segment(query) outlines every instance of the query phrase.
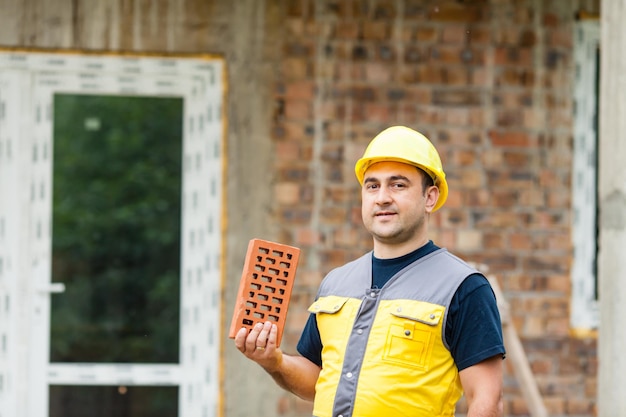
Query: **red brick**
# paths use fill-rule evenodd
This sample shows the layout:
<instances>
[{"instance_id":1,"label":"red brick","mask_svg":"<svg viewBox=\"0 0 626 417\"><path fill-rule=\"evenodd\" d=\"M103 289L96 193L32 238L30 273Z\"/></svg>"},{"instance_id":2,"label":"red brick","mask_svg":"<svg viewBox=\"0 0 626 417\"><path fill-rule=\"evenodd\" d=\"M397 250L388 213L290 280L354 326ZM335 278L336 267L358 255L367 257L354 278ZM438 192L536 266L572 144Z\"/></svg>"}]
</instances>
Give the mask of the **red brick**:
<instances>
[{"instance_id":1,"label":"red brick","mask_svg":"<svg viewBox=\"0 0 626 417\"><path fill-rule=\"evenodd\" d=\"M484 248L488 250L491 249L502 250L506 249L506 240L505 236L501 233L485 233L483 241L484 243Z\"/></svg>"},{"instance_id":2,"label":"red brick","mask_svg":"<svg viewBox=\"0 0 626 417\"><path fill-rule=\"evenodd\" d=\"M278 141L275 145L275 152L276 158L282 161L290 161L299 160L300 156L300 146L297 142L291 141Z\"/></svg>"},{"instance_id":3,"label":"red brick","mask_svg":"<svg viewBox=\"0 0 626 417\"><path fill-rule=\"evenodd\" d=\"M433 98L433 103L442 106L476 106L482 104L483 100L483 97L481 93L467 89L458 89L454 90L446 89L438 89L434 91ZM445 73L438 73L434 80L429 80L435 84L439 84L444 82L446 76ZM433 74L432 71L437 71L436 69L432 68L425 71L429 74ZM441 76L441 78L437 78L437 76Z\"/></svg>"},{"instance_id":4,"label":"red brick","mask_svg":"<svg viewBox=\"0 0 626 417\"><path fill-rule=\"evenodd\" d=\"M296 290L296 288L300 286L305 289L316 288L321 283L323 276L321 272L317 270L308 270L305 268L300 267L297 276L297 280L295 284L294 293ZM293 315L295 313L292 311Z\"/></svg>"},{"instance_id":5,"label":"red brick","mask_svg":"<svg viewBox=\"0 0 626 417\"><path fill-rule=\"evenodd\" d=\"M447 26L442 29L441 38L441 42L444 43L460 44L464 45L466 41L469 36L469 28L459 25L460 26Z\"/></svg>"},{"instance_id":6,"label":"red brick","mask_svg":"<svg viewBox=\"0 0 626 417\"><path fill-rule=\"evenodd\" d=\"M360 29L358 23L354 21L342 21L335 25L335 36L339 39L357 39L360 33Z\"/></svg>"},{"instance_id":7,"label":"red brick","mask_svg":"<svg viewBox=\"0 0 626 417\"><path fill-rule=\"evenodd\" d=\"M391 29L388 22L383 21L365 21L363 24L362 35L363 33L363 39L368 40L384 40L390 38Z\"/></svg>"},{"instance_id":8,"label":"red brick","mask_svg":"<svg viewBox=\"0 0 626 417\"><path fill-rule=\"evenodd\" d=\"M538 207L545 208L546 204L546 191L535 187L534 189L531 185L528 189L519 189L519 204L528 207Z\"/></svg>"},{"instance_id":9,"label":"red brick","mask_svg":"<svg viewBox=\"0 0 626 417\"><path fill-rule=\"evenodd\" d=\"M532 243L528 237L527 233L521 232L519 233L514 233L509 236L509 240L511 249L516 250L528 250L532 249Z\"/></svg>"},{"instance_id":10,"label":"red brick","mask_svg":"<svg viewBox=\"0 0 626 417\"><path fill-rule=\"evenodd\" d=\"M290 182L281 182L274 185L274 197L275 201L279 204L286 205L293 205L300 202L300 186L298 183Z\"/></svg>"},{"instance_id":11,"label":"red brick","mask_svg":"<svg viewBox=\"0 0 626 417\"><path fill-rule=\"evenodd\" d=\"M288 36L296 37L300 36L304 34L304 21L298 18L285 18L284 21L286 31Z\"/></svg>"},{"instance_id":12,"label":"red brick","mask_svg":"<svg viewBox=\"0 0 626 417\"><path fill-rule=\"evenodd\" d=\"M482 20L483 16L482 10L485 10L480 7L474 7L451 3L436 3L436 5L430 9L429 18L431 21L452 22L478 22Z\"/></svg>"},{"instance_id":13,"label":"red brick","mask_svg":"<svg viewBox=\"0 0 626 417\"><path fill-rule=\"evenodd\" d=\"M285 117L290 119L303 120L309 120L312 118L313 114L310 101L296 100L287 100L285 103Z\"/></svg>"},{"instance_id":14,"label":"red brick","mask_svg":"<svg viewBox=\"0 0 626 417\"><path fill-rule=\"evenodd\" d=\"M572 396L566 400L565 410L567 414L572 415L588 415L592 416L596 415L595 410L596 406L596 402L595 398L586 398L576 397Z\"/></svg>"},{"instance_id":15,"label":"red brick","mask_svg":"<svg viewBox=\"0 0 626 417\"><path fill-rule=\"evenodd\" d=\"M360 231L352 227L349 228L339 228L333 232L333 238L332 245L338 247L349 248L357 246L359 242L362 237Z\"/></svg>"},{"instance_id":16,"label":"red brick","mask_svg":"<svg viewBox=\"0 0 626 417\"><path fill-rule=\"evenodd\" d=\"M565 411L565 399L562 397L544 397L543 399L544 403L549 415L562 415Z\"/></svg>"},{"instance_id":17,"label":"red brick","mask_svg":"<svg viewBox=\"0 0 626 417\"><path fill-rule=\"evenodd\" d=\"M527 415L529 414L529 410L528 406L523 398L515 398L509 401L510 407L510 412L509 410L510 415Z\"/></svg>"},{"instance_id":18,"label":"red brick","mask_svg":"<svg viewBox=\"0 0 626 417\"><path fill-rule=\"evenodd\" d=\"M530 48L508 47L499 47L495 49L494 58L494 63L497 65L510 65L532 67L534 56L533 52Z\"/></svg>"},{"instance_id":19,"label":"red brick","mask_svg":"<svg viewBox=\"0 0 626 417\"><path fill-rule=\"evenodd\" d=\"M389 66L382 63L368 63L364 66L365 72L365 79L370 82L377 84L387 83L392 80L392 70Z\"/></svg>"},{"instance_id":20,"label":"red brick","mask_svg":"<svg viewBox=\"0 0 626 417\"><path fill-rule=\"evenodd\" d=\"M315 86L313 82L304 80L306 81L292 82L286 84L286 88L285 97L289 99L293 99L312 100L314 96Z\"/></svg>"},{"instance_id":21,"label":"red brick","mask_svg":"<svg viewBox=\"0 0 626 417\"><path fill-rule=\"evenodd\" d=\"M496 126L506 128L509 127L518 127L523 125L524 114L522 109L504 109L495 111L496 117Z\"/></svg>"},{"instance_id":22,"label":"red brick","mask_svg":"<svg viewBox=\"0 0 626 417\"><path fill-rule=\"evenodd\" d=\"M546 281L547 284L546 289L549 291L553 291L558 292L564 295L564 296L568 296L571 292L572 280L568 274L550 274Z\"/></svg>"},{"instance_id":23,"label":"red brick","mask_svg":"<svg viewBox=\"0 0 626 417\"><path fill-rule=\"evenodd\" d=\"M461 208L463 207L463 203L462 196L461 192L457 190L449 190L448 196L446 201L445 206L448 209Z\"/></svg>"},{"instance_id":24,"label":"red brick","mask_svg":"<svg viewBox=\"0 0 626 417\"><path fill-rule=\"evenodd\" d=\"M573 38L571 35L571 31L561 28L549 32L547 37L548 43L551 47L557 47L569 49L572 49ZM569 31L569 36L567 35Z\"/></svg>"},{"instance_id":25,"label":"red brick","mask_svg":"<svg viewBox=\"0 0 626 417\"><path fill-rule=\"evenodd\" d=\"M389 108L389 106L383 103L373 103L371 104L366 104L364 107L364 114L365 120L372 122L377 122L385 124L388 124L390 119L390 113L392 109Z\"/></svg>"},{"instance_id":26,"label":"red brick","mask_svg":"<svg viewBox=\"0 0 626 417\"><path fill-rule=\"evenodd\" d=\"M534 140L528 134L523 132L507 131L490 131L489 135L491 142L494 146L518 146L527 147L534 143Z\"/></svg>"},{"instance_id":27,"label":"red brick","mask_svg":"<svg viewBox=\"0 0 626 417\"><path fill-rule=\"evenodd\" d=\"M415 40L419 42L432 42L436 40L438 36L438 32L435 28L431 27L419 27L415 32Z\"/></svg>"},{"instance_id":28,"label":"red brick","mask_svg":"<svg viewBox=\"0 0 626 417\"><path fill-rule=\"evenodd\" d=\"M494 28L493 33L493 38L494 42L498 45L509 46L517 46L519 43L520 34L520 30L519 25L504 25Z\"/></svg>"},{"instance_id":29,"label":"red brick","mask_svg":"<svg viewBox=\"0 0 626 417\"><path fill-rule=\"evenodd\" d=\"M281 73L286 81L293 80L301 80L307 78L310 74L309 63L307 59L297 58L286 59L286 60L282 62L282 69Z\"/></svg>"},{"instance_id":30,"label":"red brick","mask_svg":"<svg viewBox=\"0 0 626 417\"><path fill-rule=\"evenodd\" d=\"M296 233L295 240L297 245L301 247L309 247L317 245L321 242L321 236L319 232L315 230L308 228L299 228Z\"/></svg>"},{"instance_id":31,"label":"red brick","mask_svg":"<svg viewBox=\"0 0 626 417\"><path fill-rule=\"evenodd\" d=\"M517 206L519 202L519 194L518 190L512 190L508 188L503 189L494 189L492 193L492 202L493 206L500 208L513 207Z\"/></svg>"},{"instance_id":32,"label":"red brick","mask_svg":"<svg viewBox=\"0 0 626 417\"><path fill-rule=\"evenodd\" d=\"M251 330L256 323L262 323L266 321L272 321L278 326L277 347L280 345L286 322L286 318L301 249L260 239L252 239L249 243L233 315L229 332L229 337L234 338L236 333L243 327Z\"/></svg>"},{"instance_id":33,"label":"red brick","mask_svg":"<svg viewBox=\"0 0 626 417\"><path fill-rule=\"evenodd\" d=\"M456 232L452 230L444 230L440 229L436 230L432 233L432 239L438 246L442 247L451 248L455 247L457 239L456 236ZM442 214L440 210L433 215L434 217L441 216Z\"/></svg>"}]
</instances>

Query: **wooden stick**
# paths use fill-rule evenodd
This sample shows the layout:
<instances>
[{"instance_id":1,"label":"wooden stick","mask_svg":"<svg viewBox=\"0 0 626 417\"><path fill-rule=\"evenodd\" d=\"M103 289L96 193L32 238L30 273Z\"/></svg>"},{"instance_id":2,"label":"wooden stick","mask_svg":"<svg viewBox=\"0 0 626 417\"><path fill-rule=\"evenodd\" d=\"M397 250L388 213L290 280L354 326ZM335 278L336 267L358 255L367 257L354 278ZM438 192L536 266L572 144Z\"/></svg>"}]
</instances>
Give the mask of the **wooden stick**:
<instances>
[{"instance_id":1,"label":"wooden stick","mask_svg":"<svg viewBox=\"0 0 626 417\"><path fill-rule=\"evenodd\" d=\"M496 278L492 276L487 277L491 285L495 294L503 325L503 331L504 341L507 352L507 357L512 363L516 377L520 385L520 389L529 409L531 417L548 417L548 413L545 407L522 344L511 320L509 304L505 300Z\"/></svg>"}]
</instances>

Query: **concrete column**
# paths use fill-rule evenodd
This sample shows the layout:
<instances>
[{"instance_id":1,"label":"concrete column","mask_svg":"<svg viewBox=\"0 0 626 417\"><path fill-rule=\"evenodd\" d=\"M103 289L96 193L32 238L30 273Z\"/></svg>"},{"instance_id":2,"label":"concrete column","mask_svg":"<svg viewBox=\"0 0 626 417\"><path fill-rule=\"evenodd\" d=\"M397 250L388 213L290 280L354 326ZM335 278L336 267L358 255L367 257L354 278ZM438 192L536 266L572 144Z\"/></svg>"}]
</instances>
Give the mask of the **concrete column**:
<instances>
[{"instance_id":1,"label":"concrete column","mask_svg":"<svg viewBox=\"0 0 626 417\"><path fill-rule=\"evenodd\" d=\"M626 192L626 29L623 25L626 20L626 0L603 0L601 7L601 42L600 103L599 128L600 134L599 157L599 207L600 211L599 264L599 287L600 313L598 397L599 417L615 417L626 416L626 397L624 390L626 380Z\"/></svg>"}]
</instances>

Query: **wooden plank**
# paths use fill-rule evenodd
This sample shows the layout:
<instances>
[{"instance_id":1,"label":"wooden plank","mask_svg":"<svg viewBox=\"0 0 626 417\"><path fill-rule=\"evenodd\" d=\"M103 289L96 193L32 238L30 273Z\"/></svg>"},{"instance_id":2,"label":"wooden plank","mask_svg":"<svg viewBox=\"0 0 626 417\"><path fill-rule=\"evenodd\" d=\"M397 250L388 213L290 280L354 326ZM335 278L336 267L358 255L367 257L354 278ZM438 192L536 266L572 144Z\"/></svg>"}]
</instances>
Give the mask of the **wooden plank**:
<instances>
[{"instance_id":1,"label":"wooden plank","mask_svg":"<svg viewBox=\"0 0 626 417\"><path fill-rule=\"evenodd\" d=\"M507 353L507 359L511 361L517 381L518 380L522 394L529 409L531 417L548 417L548 413L542 398L522 344L512 323L510 313L510 308L502 293L497 280L494 276L487 276L495 294L503 325L503 333L504 341Z\"/></svg>"}]
</instances>

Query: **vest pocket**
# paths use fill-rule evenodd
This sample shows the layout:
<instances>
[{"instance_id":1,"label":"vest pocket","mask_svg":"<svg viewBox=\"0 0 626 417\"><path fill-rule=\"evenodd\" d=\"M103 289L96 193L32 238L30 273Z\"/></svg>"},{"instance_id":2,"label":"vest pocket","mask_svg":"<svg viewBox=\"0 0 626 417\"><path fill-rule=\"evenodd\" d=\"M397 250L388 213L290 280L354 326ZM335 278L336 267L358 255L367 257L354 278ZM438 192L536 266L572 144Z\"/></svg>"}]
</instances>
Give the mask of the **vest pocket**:
<instances>
[{"instance_id":1,"label":"vest pocket","mask_svg":"<svg viewBox=\"0 0 626 417\"><path fill-rule=\"evenodd\" d=\"M441 337L441 329L440 322L443 315L443 307L425 303L418 303L411 305L397 305L391 312L390 323L385 344L383 359L396 364L422 370L427 371L430 364L434 343L437 337Z\"/></svg>"},{"instance_id":2,"label":"vest pocket","mask_svg":"<svg viewBox=\"0 0 626 417\"><path fill-rule=\"evenodd\" d=\"M349 308L349 298L345 297L331 296L318 298L307 310L316 315L316 320L322 342L325 348L329 348L332 345L336 344L339 339L343 344L347 343L347 339L346 335L349 335L351 325L354 320L354 308Z\"/></svg>"},{"instance_id":3,"label":"vest pocket","mask_svg":"<svg viewBox=\"0 0 626 417\"><path fill-rule=\"evenodd\" d=\"M348 301L347 297L330 296L326 296L320 298L313 303L308 309L309 312L315 314L322 313L333 314L338 312L344 305Z\"/></svg>"}]
</instances>

